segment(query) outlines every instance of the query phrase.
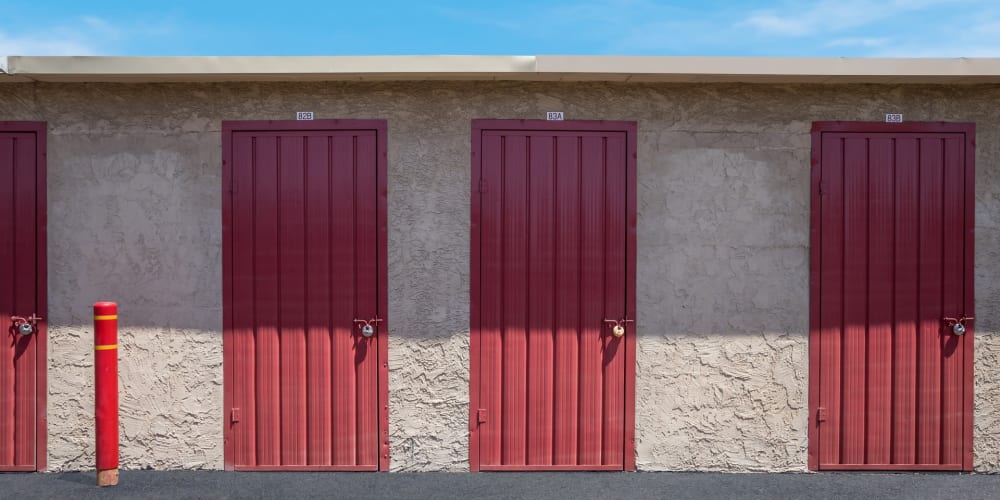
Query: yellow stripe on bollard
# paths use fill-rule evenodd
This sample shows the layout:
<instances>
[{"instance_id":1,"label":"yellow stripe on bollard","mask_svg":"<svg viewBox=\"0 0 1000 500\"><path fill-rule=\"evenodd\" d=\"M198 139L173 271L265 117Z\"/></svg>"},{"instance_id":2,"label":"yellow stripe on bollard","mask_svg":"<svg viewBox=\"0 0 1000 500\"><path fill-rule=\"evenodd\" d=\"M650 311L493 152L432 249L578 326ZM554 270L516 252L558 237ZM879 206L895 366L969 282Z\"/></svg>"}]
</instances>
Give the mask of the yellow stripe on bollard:
<instances>
[{"instance_id":1,"label":"yellow stripe on bollard","mask_svg":"<svg viewBox=\"0 0 1000 500\"><path fill-rule=\"evenodd\" d=\"M110 345L95 345L95 350L110 350L117 349L117 344L114 344Z\"/></svg>"},{"instance_id":2,"label":"yellow stripe on bollard","mask_svg":"<svg viewBox=\"0 0 1000 500\"><path fill-rule=\"evenodd\" d=\"M95 315L93 320L116 320L118 319L118 315Z\"/></svg>"}]
</instances>

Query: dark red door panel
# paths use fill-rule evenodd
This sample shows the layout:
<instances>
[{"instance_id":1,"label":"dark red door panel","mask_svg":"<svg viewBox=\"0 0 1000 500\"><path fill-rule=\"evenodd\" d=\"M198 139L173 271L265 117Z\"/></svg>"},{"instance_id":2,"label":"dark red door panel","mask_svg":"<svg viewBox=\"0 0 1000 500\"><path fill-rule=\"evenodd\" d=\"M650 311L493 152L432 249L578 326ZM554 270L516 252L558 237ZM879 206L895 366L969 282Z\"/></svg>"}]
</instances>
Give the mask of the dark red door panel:
<instances>
[{"instance_id":1,"label":"dark red door panel","mask_svg":"<svg viewBox=\"0 0 1000 500\"><path fill-rule=\"evenodd\" d=\"M384 124L332 122L327 129L313 121L310 129L297 129L302 124L227 123L227 172L231 177L231 209L227 215L230 246L226 249L227 313L226 343L227 377L227 466L246 470L283 469L375 470L387 462L383 434L386 323L374 322L374 336L364 336L359 322L383 316L385 307L379 292L384 259L378 246L386 244L379 223L384 214Z\"/></svg>"},{"instance_id":2,"label":"dark red door panel","mask_svg":"<svg viewBox=\"0 0 1000 500\"><path fill-rule=\"evenodd\" d=\"M819 123L814 127L814 185L812 242L811 399L810 466L815 469L870 469L971 470L972 320L965 335L956 335L948 319L973 316L972 261L974 127L963 124L913 124L907 125Z\"/></svg>"},{"instance_id":3,"label":"dark red door panel","mask_svg":"<svg viewBox=\"0 0 1000 500\"><path fill-rule=\"evenodd\" d=\"M44 231L38 230L45 227L45 190L44 163L45 125L40 123L0 122L0 281L4 286L0 287L0 330L5 340L0 348L0 471L31 471L44 468L45 450L44 400L45 388L45 320L35 324L31 334L18 334L12 317L28 318L33 315L45 317L45 256Z\"/></svg>"},{"instance_id":4,"label":"dark red door panel","mask_svg":"<svg viewBox=\"0 0 1000 500\"><path fill-rule=\"evenodd\" d=\"M634 194L629 175L634 166L634 124L495 122L477 122L473 139L478 161L474 160L473 228L473 320L471 458L473 470L550 470L569 469L620 470L634 467L631 437L634 370L627 370L634 354L634 322L625 323L625 337L615 337L607 320L634 319L634 303L628 303L628 286L634 286L634 231L629 231Z\"/></svg>"}]
</instances>

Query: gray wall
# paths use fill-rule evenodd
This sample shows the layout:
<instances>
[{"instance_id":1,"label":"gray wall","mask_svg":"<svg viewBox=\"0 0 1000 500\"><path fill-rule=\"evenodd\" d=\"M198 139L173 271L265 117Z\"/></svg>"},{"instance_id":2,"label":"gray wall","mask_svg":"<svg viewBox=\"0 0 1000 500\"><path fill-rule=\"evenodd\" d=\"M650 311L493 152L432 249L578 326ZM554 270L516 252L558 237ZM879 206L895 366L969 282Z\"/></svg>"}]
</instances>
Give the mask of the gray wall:
<instances>
[{"instance_id":1,"label":"gray wall","mask_svg":"<svg viewBox=\"0 0 1000 500\"><path fill-rule=\"evenodd\" d=\"M470 119L477 118L537 118L552 110L565 111L567 119L636 120L639 125L638 257L637 462L640 470L805 470L807 458L809 199L810 124L814 120L881 120L886 112L902 112L908 121L977 121L976 264L976 366L975 465L978 471L1000 471L1000 265L1000 125L997 86L945 86L532 83L420 83L198 84L0 84L0 120L43 120L49 122L49 457L52 470L87 469L93 464L90 304L98 299L118 300L121 311L122 467L222 468L221 119L293 119L295 111L313 110L318 118L385 118L389 127L390 434L393 470L467 470Z\"/></svg>"}]
</instances>

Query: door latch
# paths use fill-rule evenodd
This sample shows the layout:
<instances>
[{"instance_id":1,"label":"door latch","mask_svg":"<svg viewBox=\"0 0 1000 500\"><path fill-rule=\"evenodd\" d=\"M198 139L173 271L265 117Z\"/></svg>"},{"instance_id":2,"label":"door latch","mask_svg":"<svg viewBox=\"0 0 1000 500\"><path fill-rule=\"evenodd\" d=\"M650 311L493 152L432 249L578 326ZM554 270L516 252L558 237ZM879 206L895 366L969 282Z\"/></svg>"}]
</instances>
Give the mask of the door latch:
<instances>
[{"instance_id":1,"label":"door latch","mask_svg":"<svg viewBox=\"0 0 1000 500\"><path fill-rule=\"evenodd\" d=\"M633 323L635 320L627 319L616 320L610 319L604 319L604 322L610 325L612 329L612 334L616 337L621 338L625 333L625 325L628 323Z\"/></svg>"},{"instance_id":2,"label":"door latch","mask_svg":"<svg viewBox=\"0 0 1000 500\"><path fill-rule=\"evenodd\" d=\"M373 318L368 320L356 319L355 318L354 323L358 325L362 335L367 338L373 337L374 333L374 325L378 323L383 321L383 319L376 316Z\"/></svg>"},{"instance_id":3,"label":"door latch","mask_svg":"<svg viewBox=\"0 0 1000 500\"><path fill-rule=\"evenodd\" d=\"M966 329L965 322L971 320L975 319L972 317L964 317L959 318L955 318L947 317L943 318L943 322L944 320L950 328L951 327L954 335L960 336L966 334Z\"/></svg>"},{"instance_id":4,"label":"door latch","mask_svg":"<svg viewBox=\"0 0 1000 500\"><path fill-rule=\"evenodd\" d=\"M33 314L27 318L18 316L11 316L12 327L21 335L29 335L33 333L37 330L37 321L44 319L36 314Z\"/></svg>"}]
</instances>

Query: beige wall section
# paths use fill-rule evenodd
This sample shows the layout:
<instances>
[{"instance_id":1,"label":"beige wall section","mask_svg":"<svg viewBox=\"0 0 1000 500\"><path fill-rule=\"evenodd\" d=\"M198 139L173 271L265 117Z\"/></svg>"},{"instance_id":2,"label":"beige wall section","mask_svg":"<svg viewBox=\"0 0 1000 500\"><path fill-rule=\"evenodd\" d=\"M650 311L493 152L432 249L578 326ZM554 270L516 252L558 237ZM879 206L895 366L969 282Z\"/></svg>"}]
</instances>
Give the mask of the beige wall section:
<instances>
[{"instance_id":1,"label":"beige wall section","mask_svg":"<svg viewBox=\"0 0 1000 500\"><path fill-rule=\"evenodd\" d=\"M663 115L686 114L693 123L641 122L639 193L637 309L640 330L637 378L637 466L642 469L695 470L803 470L806 466L806 428L808 404L808 279L810 122L801 116L800 92L784 96L770 92L740 92L731 97L722 89L697 97L686 92L680 102L703 100L697 119L678 110ZM789 110L764 122L752 111L753 103L780 109L782 98Z\"/></svg>"},{"instance_id":2,"label":"beige wall section","mask_svg":"<svg viewBox=\"0 0 1000 500\"><path fill-rule=\"evenodd\" d=\"M90 304L98 300L114 300L120 304L121 461L128 467L215 467L221 452L219 411L222 392L220 268L221 222L219 158L215 139L194 134L165 134L161 131L116 131L97 128L72 132L54 119L50 124L49 186L50 346L49 422L51 468L92 468L93 342Z\"/></svg>"},{"instance_id":3,"label":"beige wall section","mask_svg":"<svg viewBox=\"0 0 1000 500\"><path fill-rule=\"evenodd\" d=\"M571 119L637 120L639 127L637 466L642 470L805 470L807 462L809 131L812 120L880 120L885 112L903 112L906 119L978 122L977 209L976 469L1000 471L1000 217L1000 123L994 105L1000 98L998 87L729 85L541 83L421 83L153 84L9 84L0 86L0 118L49 121L49 210L50 316L49 455L52 470L91 468L93 455L90 302L117 299L122 309L122 467L223 467L222 418L220 124L222 119L289 119L295 111L312 110L320 118L386 118L389 124L390 422L393 470L468 470L469 131L471 118L535 118L557 109Z\"/></svg>"}]
</instances>

